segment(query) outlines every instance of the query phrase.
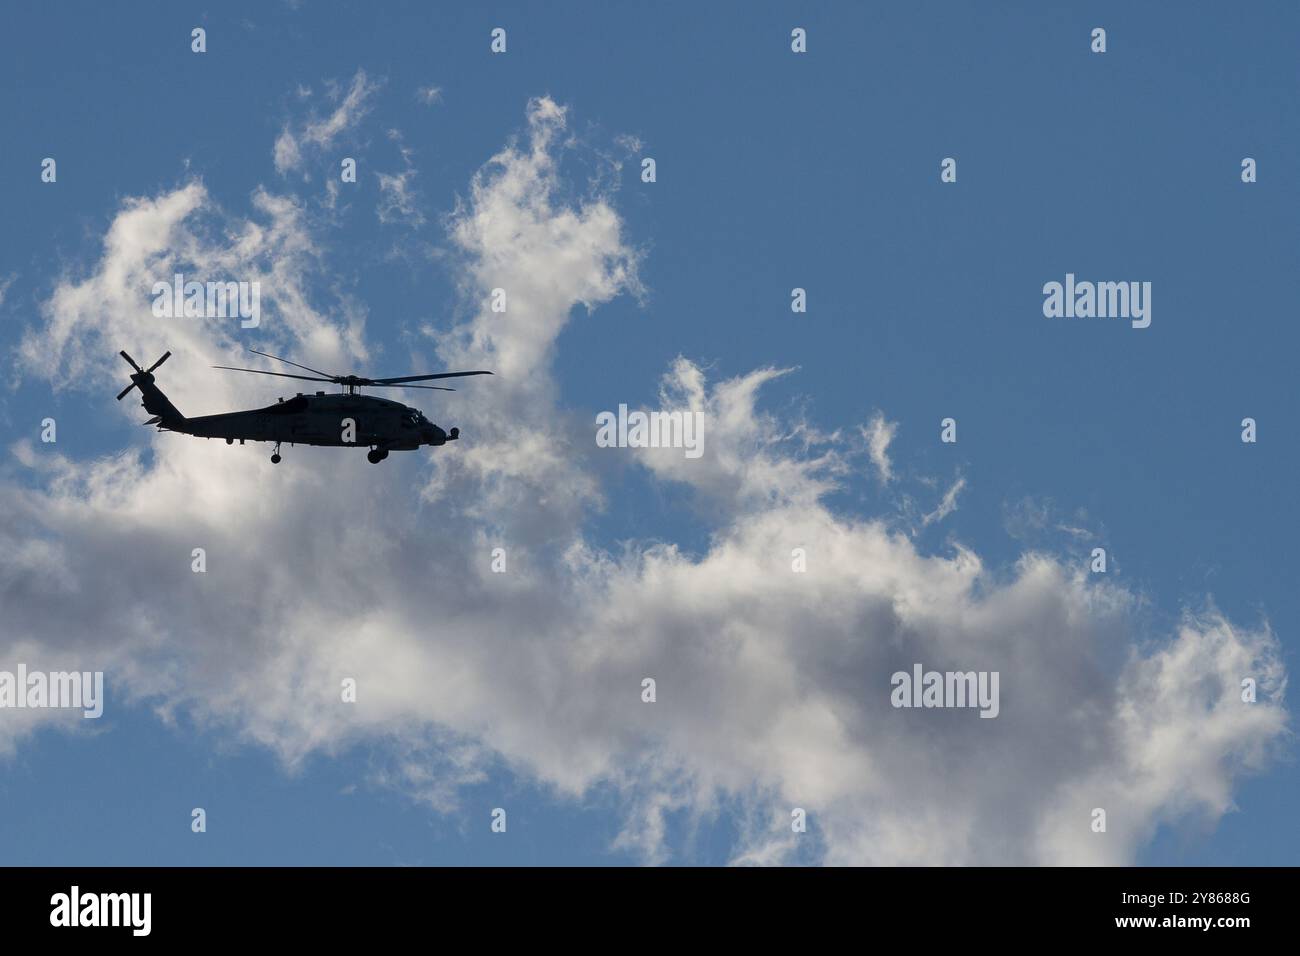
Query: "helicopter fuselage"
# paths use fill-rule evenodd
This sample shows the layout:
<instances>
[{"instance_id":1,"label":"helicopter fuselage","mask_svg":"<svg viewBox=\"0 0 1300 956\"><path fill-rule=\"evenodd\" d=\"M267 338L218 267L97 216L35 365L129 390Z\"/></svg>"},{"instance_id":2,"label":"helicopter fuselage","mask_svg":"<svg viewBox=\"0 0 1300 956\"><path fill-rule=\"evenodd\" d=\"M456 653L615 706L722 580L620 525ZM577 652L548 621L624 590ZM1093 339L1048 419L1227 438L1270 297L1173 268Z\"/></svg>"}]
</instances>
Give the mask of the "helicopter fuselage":
<instances>
[{"instance_id":1,"label":"helicopter fuselage","mask_svg":"<svg viewBox=\"0 0 1300 956\"><path fill-rule=\"evenodd\" d=\"M224 439L228 442L251 441L342 447L372 447L384 450L413 450L425 445L441 445L458 437L458 429L450 434L426 419L420 411L397 402L368 395L317 392L313 395L300 394L263 408L158 422L159 428L200 437Z\"/></svg>"}]
</instances>

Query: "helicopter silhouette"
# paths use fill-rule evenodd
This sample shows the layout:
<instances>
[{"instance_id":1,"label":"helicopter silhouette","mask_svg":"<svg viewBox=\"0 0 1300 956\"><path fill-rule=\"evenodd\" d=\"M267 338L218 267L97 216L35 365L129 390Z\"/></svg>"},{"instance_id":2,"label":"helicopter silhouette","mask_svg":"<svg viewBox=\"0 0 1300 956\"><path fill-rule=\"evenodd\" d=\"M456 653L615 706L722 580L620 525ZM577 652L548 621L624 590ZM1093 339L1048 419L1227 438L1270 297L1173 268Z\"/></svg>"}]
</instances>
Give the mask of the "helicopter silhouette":
<instances>
[{"instance_id":1,"label":"helicopter silhouette","mask_svg":"<svg viewBox=\"0 0 1300 956\"><path fill-rule=\"evenodd\" d=\"M331 375L252 348L248 351L316 374L311 376L223 366L213 368L343 385L343 392L302 394L263 408L194 417L183 416L155 383L154 371L171 356L170 350L147 369L143 369L123 350L119 354L134 369L129 386L116 396L119 402L134 388L139 388L144 409L153 416L144 425L156 425L158 429L207 438L224 438L227 444L249 441L270 441L276 444L270 462L279 464L281 443L339 447L368 447L368 461L379 464L393 450L414 450L424 445L440 446L459 438L459 429L454 427L447 431L427 420L420 410L386 399L357 393L359 387L419 388L452 391L449 387L411 384L430 380L494 374L488 371L464 371L376 379L354 375Z\"/></svg>"}]
</instances>

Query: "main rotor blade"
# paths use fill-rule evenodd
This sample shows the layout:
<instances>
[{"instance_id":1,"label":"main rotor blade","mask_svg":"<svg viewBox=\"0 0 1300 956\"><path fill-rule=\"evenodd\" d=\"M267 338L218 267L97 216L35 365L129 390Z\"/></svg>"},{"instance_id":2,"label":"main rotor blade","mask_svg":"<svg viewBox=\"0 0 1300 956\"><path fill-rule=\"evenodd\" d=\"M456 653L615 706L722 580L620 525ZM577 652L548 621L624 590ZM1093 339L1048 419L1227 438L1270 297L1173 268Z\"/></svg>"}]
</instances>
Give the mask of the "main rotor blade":
<instances>
[{"instance_id":1,"label":"main rotor blade","mask_svg":"<svg viewBox=\"0 0 1300 956\"><path fill-rule=\"evenodd\" d=\"M455 389L446 387L384 382L373 382L370 384L362 387L385 387L408 388L418 388L436 390L455 391Z\"/></svg>"},{"instance_id":2,"label":"main rotor blade","mask_svg":"<svg viewBox=\"0 0 1300 956\"><path fill-rule=\"evenodd\" d=\"M137 363L123 350L118 353L138 372L143 371Z\"/></svg>"},{"instance_id":3,"label":"main rotor blade","mask_svg":"<svg viewBox=\"0 0 1300 956\"><path fill-rule=\"evenodd\" d=\"M413 376L371 379L372 384L395 384L409 382L487 374L492 375L491 371L467 371Z\"/></svg>"},{"instance_id":4,"label":"main rotor blade","mask_svg":"<svg viewBox=\"0 0 1300 956\"><path fill-rule=\"evenodd\" d=\"M122 400L132 389L136 387L135 383L133 382L120 392L116 397L118 401Z\"/></svg>"},{"instance_id":5,"label":"main rotor blade","mask_svg":"<svg viewBox=\"0 0 1300 956\"><path fill-rule=\"evenodd\" d=\"M325 378L301 376L285 373L278 373L262 370L258 370L242 368L221 366L211 366L218 369L242 371L303 380L327 382L335 382L334 378Z\"/></svg>"},{"instance_id":6,"label":"main rotor blade","mask_svg":"<svg viewBox=\"0 0 1300 956\"><path fill-rule=\"evenodd\" d=\"M332 376L328 373L305 366L255 349L249 348L249 351L271 358L289 365L313 372L319 375L326 376L331 380L338 376Z\"/></svg>"},{"instance_id":7,"label":"main rotor blade","mask_svg":"<svg viewBox=\"0 0 1300 956\"><path fill-rule=\"evenodd\" d=\"M170 351L166 351L160 359L153 364L150 368L145 371L152 372L164 363L172 354Z\"/></svg>"}]
</instances>

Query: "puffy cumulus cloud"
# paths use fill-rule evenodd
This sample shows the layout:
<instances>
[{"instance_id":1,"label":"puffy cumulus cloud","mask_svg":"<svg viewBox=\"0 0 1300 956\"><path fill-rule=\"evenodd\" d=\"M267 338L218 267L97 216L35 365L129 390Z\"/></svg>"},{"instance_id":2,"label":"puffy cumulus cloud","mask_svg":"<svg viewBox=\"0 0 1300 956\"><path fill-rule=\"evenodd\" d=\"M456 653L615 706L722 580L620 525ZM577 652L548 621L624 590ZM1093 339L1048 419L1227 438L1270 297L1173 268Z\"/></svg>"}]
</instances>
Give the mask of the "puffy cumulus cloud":
<instances>
[{"instance_id":1,"label":"puffy cumulus cloud","mask_svg":"<svg viewBox=\"0 0 1300 956\"><path fill-rule=\"evenodd\" d=\"M540 399L554 391L548 363L557 336L578 303L590 309L625 291L638 292L637 256L622 236L622 222L607 195L570 204L557 201L560 191L558 168L567 111L546 97L529 102L526 142L513 142L495 156L473 177L469 197L459 202L448 223L453 242L463 257L465 290L482 305L474 321L463 330L463 341L444 352L450 358L493 363L513 393ZM506 292L505 311L493 312L487 295L495 288Z\"/></svg>"},{"instance_id":2,"label":"puffy cumulus cloud","mask_svg":"<svg viewBox=\"0 0 1300 956\"><path fill-rule=\"evenodd\" d=\"M1188 622L1174 639L1145 657L1130 650L1133 599L1121 590L1089 584L1045 556L1029 556L1000 584L966 551L949 558L919 555L909 540L873 522L845 522L818 506L792 505L749 516L719 536L709 554L695 561L667 548L641 555L636 565L610 565L588 604L603 609L591 631L621 636L612 672L599 685L625 683L638 672L657 676L659 693L653 724L656 750L693 760L692 776L718 795L771 787L763 840L751 832L744 857L764 860L788 853L789 809L804 806L822 831L826 861L848 863L1129 862L1161 815L1224 812L1230 780L1243 768L1257 768L1286 723L1280 700L1285 685L1271 633L1235 630L1220 618ZM991 670L1001 674L1001 713L991 721L962 710L895 710L888 701L889 675L918 663L935 670ZM1241 676L1254 674L1266 691L1266 706L1242 704L1238 696ZM1090 809L1101 805L1119 822L1105 836L1090 832ZM790 553L798 545L808 553L808 571L791 574Z\"/></svg>"},{"instance_id":3,"label":"puffy cumulus cloud","mask_svg":"<svg viewBox=\"0 0 1300 956\"><path fill-rule=\"evenodd\" d=\"M1123 760L1121 771L1102 761L1067 787L1059 787L1054 800L1036 822L1039 853L1047 859L1068 859L1093 865L1131 862L1132 848L1151 838L1157 825L1189 816L1213 821L1233 808L1232 783L1239 771L1260 769L1272 754L1272 745L1284 731L1285 715L1278 705L1286 688L1286 675L1276 652L1276 640L1267 628L1252 632L1239 629L1212 607L1200 613L1186 613L1174 639L1145 657L1132 651L1115 687L1116 706L1108 718L1107 736ZM1106 809L1108 834L1105 839L1073 825L1076 812ZM1274 705L1262 708L1241 703L1243 678L1252 677Z\"/></svg>"},{"instance_id":4,"label":"puffy cumulus cloud","mask_svg":"<svg viewBox=\"0 0 1300 956\"><path fill-rule=\"evenodd\" d=\"M439 349L448 367L494 369L439 405L466 436L458 445L373 466L334 450L297 448L272 472L262 450L153 434L151 450L78 461L19 443L8 466L25 480L0 484L1 660L107 671L111 696L150 705L165 719L179 712L294 762L368 739L389 753L375 777L444 811L495 766L544 784L560 799L612 793L626 821L614 844L653 862L690 857L677 825L728 816L737 826L734 862L947 863L1131 862L1159 824L1225 813L1238 775L1262 768L1287 727L1277 640L1266 627L1242 628L1209 611L1168 634L1147 634L1136 596L1032 552L1011 569L987 569L970 548L928 555L886 518L848 517L827 505L855 453L841 438L764 412L761 390L784 372L770 367L716 382L686 358L675 361L660 384L663 407L704 416L703 456L691 460L676 449L627 450L653 480L699 500L712 537L700 555L663 542L601 549L583 529L608 492L595 461L592 418L560 406L550 362L572 311L638 291L637 259L608 193L565 200L557 164L567 148L565 110L542 98L529 104L527 129L483 167L446 223L471 310ZM223 212L194 184L122 207L109 229L102 257L82 276L65 276L20 358L26 371L56 380L73 365L96 381L121 381L115 348L178 352L159 380L182 405L231 400L240 384L188 372L231 347L230 332L209 321L162 328L142 299L142 282L182 257L199 269L272 269L303 310L266 325L266 334L309 365L334 368L364 353L363 328L311 307L322 276L311 224L290 202L259 191L247 221ZM998 718L967 709L894 709L889 677L919 662L928 669L1000 672ZM24 725L3 714L0 742L13 749L51 712L27 712ZM791 808L806 808L812 832L797 839L789 832ZM1241 677L1259 680L1259 702L1240 703ZM1091 833L1091 808L1107 809L1109 831ZM191 572L191 548L206 548L207 573ZM358 683L356 704L339 702L343 678ZM492 548L504 547L508 573L491 572ZM507 290L507 311L490 310L493 288ZM656 703L640 700L645 677L656 679Z\"/></svg>"},{"instance_id":5,"label":"puffy cumulus cloud","mask_svg":"<svg viewBox=\"0 0 1300 956\"><path fill-rule=\"evenodd\" d=\"M274 143L273 158L276 170L282 174L298 170L303 164L305 151L319 152L328 149L343 134L359 125L370 111L372 98L383 83L369 80L364 70L359 69L338 106L326 116L311 119L297 126L286 124ZM300 87L299 96L303 95Z\"/></svg>"},{"instance_id":6,"label":"puffy cumulus cloud","mask_svg":"<svg viewBox=\"0 0 1300 956\"><path fill-rule=\"evenodd\" d=\"M794 502L811 504L836 488L837 479L848 471L847 450L840 448L839 435L820 432L800 416L784 421L757 407L761 387L789 373L791 369L763 368L709 386L702 368L679 356L659 383L660 410L673 415L695 416L693 433L682 424L682 439L692 438L692 454L679 447L638 448L630 450L658 477L684 483L697 491L710 507L722 506L729 514L764 509Z\"/></svg>"},{"instance_id":7,"label":"puffy cumulus cloud","mask_svg":"<svg viewBox=\"0 0 1300 956\"><path fill-rule=\"evenodd\" d=\"M589 423L558 407L551 362L555 342L578 304L590 310L622 293L640 294L639 253L625 240L620 219L607 192L584 200L563 201L558 165L565 148L566 110L547 97L528 102L526 131L489 160L470 182L469 195L459 200L446 223L466 300L473 304L472 317L440 342L439 354L449 368L494 370L495 379L476 387L474 403L461 413L478 437L471 446L438 460L442 467L426 488L427 499L442 504L458 502L488 526L509 527L516 542L576 536L584 508L601 504L601 494L590 464L594 450Z\"/></svg>"},{"instance_id":8,"label":"puffy cumulus cloud","mask_svg":"<svg viewBox=\"0 0 1300 956\"><path fill-rule=\"evenodd\" d=\"M240 319L203 320L155 317L153 308L159 283L172 287L178 274L187 282L247 282L259 288L261 332L272 342L293 342L301 355L330 365L346 364L361 354L364 313L354 307L335 310L329 318L316 309L309 284L319 280L319 251L312 236L310 217L296 200L258 189L251 196L252 215L243 218L225 213L212 200L202 182L196 180L155 197L127 199L109 226L98 261L84 274L65 275L42 306L43 324L24 333L18 349L18 371L50 379L58 389L66 382L85 382L97 388L122 382L123 367L116 351L123 348L139 361L150 363L166 350L173 352L172 368L205 366L215 358L242 359ZM246 383L210 375L181 375L168 378L168 393L183 411L229 402L246 392Z\"/></svg>"}]
</instances>

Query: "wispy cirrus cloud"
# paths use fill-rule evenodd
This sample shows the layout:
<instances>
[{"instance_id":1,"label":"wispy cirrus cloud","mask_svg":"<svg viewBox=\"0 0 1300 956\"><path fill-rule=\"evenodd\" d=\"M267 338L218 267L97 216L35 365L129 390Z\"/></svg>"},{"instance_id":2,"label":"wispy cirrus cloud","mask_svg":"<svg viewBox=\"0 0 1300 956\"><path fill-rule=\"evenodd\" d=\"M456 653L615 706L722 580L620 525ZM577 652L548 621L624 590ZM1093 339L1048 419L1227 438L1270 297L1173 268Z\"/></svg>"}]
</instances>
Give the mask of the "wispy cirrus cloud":
<instances>
[{"instance_id":1,"label":"wispy cirrus cloud","mask_svg":"<svg viewBox=\"0 0 1300 956\"><path fill-rule=\"evenodd\" d=\"M876 411L862 431L863 437L867 440L870 459L875 468L882 484L887 484L893 480L893 470L888 451L897 431L898 423L888 421L882 412Z\"/></svg>"},{"instance_id":2,"label":"wispy cirrus cloud","mask_svg":"<svg viewBox=\"0 0 1300 956\"><path fill-rule=\"evenodd\" d=\"M397 145L403 166L401 171L393 173L380 172L376 174L380 192L380 200L375 211L380 221L385 224L403 223L418 228L426 222L422 207L422 198L414 186L417 172L413 163L414 151L403 143L400 131L391 128L387 136Z\"/></svg>"},{"instance_id":3,"label":"wispy cirrus cloud","mask_svg":"<svg viewBox=\"0 0 1300 956\"><path fill-rule=\"evenodd\" d=\"M358 69L346 93L337 107L323 117L316 117L297 125L286 123L274 143L273 158L276 170L282 174L300 170L307 154L328 149L345 133L355 128L370 111L374 95L382 85L382 81L371 81L364 70Z\"/></svg>"}]
</instances>

